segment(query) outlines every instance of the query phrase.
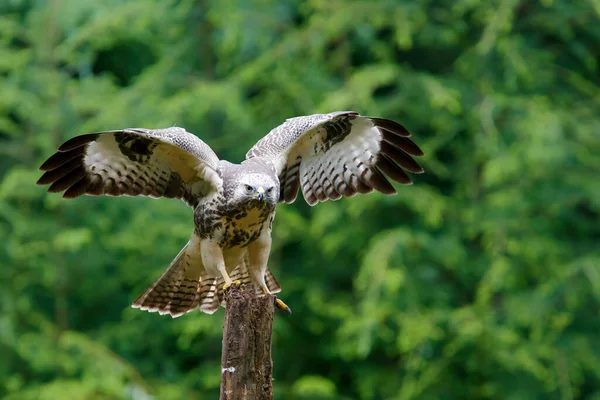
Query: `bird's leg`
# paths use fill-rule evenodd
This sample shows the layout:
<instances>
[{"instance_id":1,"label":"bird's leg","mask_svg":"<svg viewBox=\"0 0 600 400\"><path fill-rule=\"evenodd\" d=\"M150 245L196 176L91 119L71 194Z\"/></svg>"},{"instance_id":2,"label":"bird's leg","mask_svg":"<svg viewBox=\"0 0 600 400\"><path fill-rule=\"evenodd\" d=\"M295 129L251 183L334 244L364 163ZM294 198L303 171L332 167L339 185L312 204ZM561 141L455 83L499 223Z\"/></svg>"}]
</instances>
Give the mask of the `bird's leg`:
<instances>
[{"instance_id":1,"label":"bird's leg","mask_svg":"<svg viewBox=\"0 0 600 400\"><path fill-rule=\"evenodd\" d=\"M225 282L223 286L223 290L225 294L231 286L233 284L237 286L241 285L241 281L239 280L232 281L232 280L227 272L226 268L224 263L219 263L217 266L218 271L221 273Z\"/></svg>"},{"instance_id":2,"label":"bird's leg","mask_svg":"<svg viewBox=\"0 0 600 400\"><path fill-rule=\"evenodd\" d=\"M267 263L270 251L271 241L270 233L265 228L264 232L259 239L251 244L248 249L248 271L254 283L259 286L265 295L272 295L272 294L266 283L265 278L267 268ZM291 314L291 309L280 299L274 296L275 300L274 299L275 304L278 308Z\"/></svg>"},{"instance_id":3,"label":"bird's leg","mask_svg":"<svg viewBox=\"0 0 600 400\"><path fill-rule=\"evenodd\" d=\"M214 276L221 274L225 283L224 282L223 289L225 294L232 284L240 285L242 283L238 280L234 281L233 282L227 271L222 250L217 241L209 239L203 239L200 245L200 250L203 263L207 272Z\"/></svg>"}]
</instances>

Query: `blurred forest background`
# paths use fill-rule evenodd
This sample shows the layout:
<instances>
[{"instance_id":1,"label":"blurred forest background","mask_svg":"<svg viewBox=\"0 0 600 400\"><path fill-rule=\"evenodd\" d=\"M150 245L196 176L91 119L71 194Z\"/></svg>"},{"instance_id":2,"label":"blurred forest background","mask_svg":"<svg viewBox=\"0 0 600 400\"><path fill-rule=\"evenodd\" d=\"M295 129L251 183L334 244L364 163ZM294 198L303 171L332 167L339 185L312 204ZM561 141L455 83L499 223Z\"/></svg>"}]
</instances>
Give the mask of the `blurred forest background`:
<instances>
[{"instance_id":1,"label":"blurred forest background","mask_svg":"<svg viewBox=\"0 0 600 400\"><path fill-rule=\"evenodd\" d=\"M210 399L218 397L223 310L212 316L195 312L174 320L130 308L130 303L158 277L186 242L192 229L191 212L184 203L166 199L85 197L67 202L35 185L39 165L63 141L78 134L127 127L183 126L210 144L220 157L240 162L248 148L272 128L292 116L348 109L405 123L427 155L419 160L427 172L396 196L368 195L308 207L302 200L279 208L270 265L284 289L281 296L294 309L294 315L277 314L274 326L274 386L277 399L600 399L600 0L406 0L167 0L0 0L0 397L8 399Z\"/></svg>"}]
</instances>

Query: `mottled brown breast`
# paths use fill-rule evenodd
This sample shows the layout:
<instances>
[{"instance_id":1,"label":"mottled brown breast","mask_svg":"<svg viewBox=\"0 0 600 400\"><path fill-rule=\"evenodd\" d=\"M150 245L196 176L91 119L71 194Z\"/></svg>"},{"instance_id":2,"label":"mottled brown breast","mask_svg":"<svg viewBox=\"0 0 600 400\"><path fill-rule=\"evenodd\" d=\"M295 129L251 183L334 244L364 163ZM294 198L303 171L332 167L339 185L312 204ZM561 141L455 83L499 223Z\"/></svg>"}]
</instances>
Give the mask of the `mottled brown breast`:
<instances>
[{"instance_id":1,"label":"mottled brown breast","mask_svg":"<svg viewBox=\"0 0 600 400\"><path fill-rule=\"evenodd\" d=\"M247 246L258 238L264 229L270 229L270 219L272 218L274 210L263 202L253 202L254 204L250 203L248 208L232 212L225 215L221 218L222 228L221 232L216 232L221 248L243 247Z\"/></svg>"},{"instance_id":2,"label":"mottled brown breast","mask_svg":"<svg viewBox=\"0 0 600 400\"><path fill-rule=\"evenodd\" d=\"M264 229L270 229L275 209L265 202L256 200L248 202L241 207L231 207L225 204L223 199L215 195L215 198L199 205L195 212L195 217L196 233L202 238L208 238L217 240L220 246L224 249L247 246L258 238Z\"/></svg>"}]
</instances>

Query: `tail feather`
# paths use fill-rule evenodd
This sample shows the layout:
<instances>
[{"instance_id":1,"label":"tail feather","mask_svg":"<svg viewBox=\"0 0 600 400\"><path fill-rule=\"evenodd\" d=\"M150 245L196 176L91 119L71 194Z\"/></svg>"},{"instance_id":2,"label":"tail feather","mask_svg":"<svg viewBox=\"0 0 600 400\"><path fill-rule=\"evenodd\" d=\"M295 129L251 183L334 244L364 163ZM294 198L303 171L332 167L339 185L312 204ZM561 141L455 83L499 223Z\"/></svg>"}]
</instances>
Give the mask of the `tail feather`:
<instances>
[{"instance_id":1,"label":"tail feather","mask_svg":"<svg viewBox=\"0 0 600 400\"><path fill-rule=\"evenodd\" d=\"M157 312L162 315L169 314L174 318L198 308L204 313L212 314L218 310L219 306L226 307L223 290L224 281L222 277L214 277L205 273L200 253L199 238L193 236L156 282L151 286L133 303L132 307L151 312ZM245 259L229 274L233 281L238 280L243 284L253 283L248 272L247 259ZM265 277L265 282L271 293L279 293L281 289L271 271L267 269ZM261 288L256 287L257 293L262 294Z\"/></svg>"},{"instance_id":2,"label":"tail feather","mask_svg":"<svg viewBox=\"0 0 600 400\"><path fill-rule=\"evenodd\" d=\"M150 287L133 303L132 307L151 312L157 312L162 315L169 314L174 318L193 310L207 301L203 296L212 292L202 290L208 284L211 289L216 279L208 279L204 282L200 280L204 270L200 254L198 241L193 237L180 252L160 278Z\"/></svg>"},{"instance_id":3,"label":"tail feather","mask_svg":"<svg viewBox=\"0 0 600 400\"><path fill-rule=\"evenodd\" d=\"M267 268L265 279L267 286L272 294L275 294L281 292L281 288L273 274L270 270L271 269Z\"/></svg>"},{"instance_id":4,"label":"tail feather","mask_svg":"<svg viewBox=\"0 0 600 400\"><path fill-rule=\"evenodd\" d=\"M205 275L201 279L200 290L200 294L201 300L199 306L200 310L208 314L212 314L218 310L219 306L218 296L216 294L217 282L217 278Z\"/></svg>"}]
</instances>

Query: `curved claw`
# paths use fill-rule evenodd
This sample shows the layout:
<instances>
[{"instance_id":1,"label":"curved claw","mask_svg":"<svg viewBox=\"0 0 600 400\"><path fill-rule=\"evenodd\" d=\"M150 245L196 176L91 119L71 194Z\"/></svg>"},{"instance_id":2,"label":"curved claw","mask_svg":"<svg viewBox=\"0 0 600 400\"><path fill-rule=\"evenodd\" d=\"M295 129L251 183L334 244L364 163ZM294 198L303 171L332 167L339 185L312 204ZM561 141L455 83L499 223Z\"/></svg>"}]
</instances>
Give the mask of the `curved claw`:
<instances>
[{"instance_id":1,"label":"curved claw","mask_svg":"<svg viewBox=\"0 0 600 400\"><path fill-rule=\"evenodd\" d=\"M292 311L289 306L288 306L280 299L275 296L275 306L276 306L281 310L286 312L291 315L292 313Z\"/></svg>"}]
</instances>

